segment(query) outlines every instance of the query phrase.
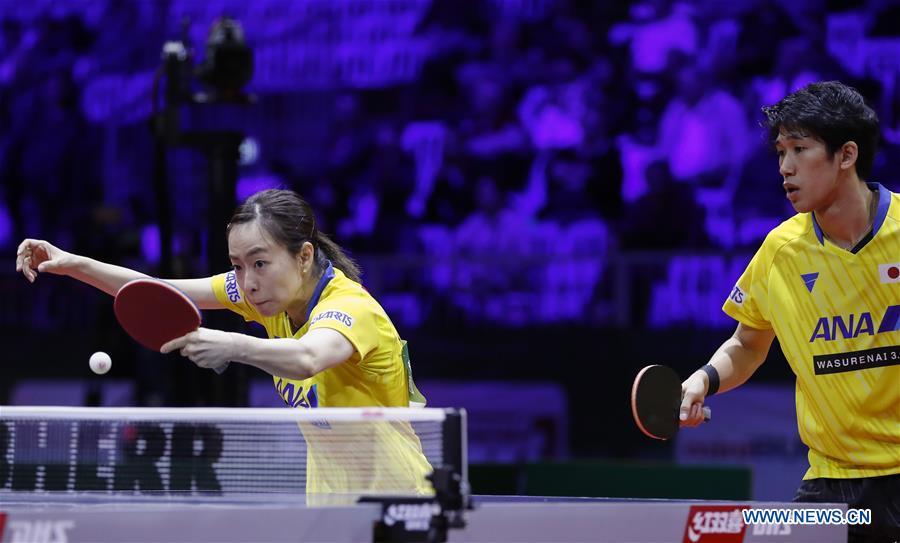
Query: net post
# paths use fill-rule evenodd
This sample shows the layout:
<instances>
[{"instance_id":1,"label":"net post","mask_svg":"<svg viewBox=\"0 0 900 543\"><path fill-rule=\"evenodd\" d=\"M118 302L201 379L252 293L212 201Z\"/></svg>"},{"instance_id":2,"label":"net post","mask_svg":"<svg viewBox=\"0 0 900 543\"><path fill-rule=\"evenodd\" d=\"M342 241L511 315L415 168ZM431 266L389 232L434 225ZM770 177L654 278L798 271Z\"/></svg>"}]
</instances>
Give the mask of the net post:
<instances>
[{"instance_id":1,"label":"net post","mask_svg":"<svg viewBox=\"0 0 900 543\"><path fill-rule=\"evenodd\" d=\"M467 414L465 409L445 409L446 417L442 423L443 447L443 466L435 469L432 480L438 498L442 503L445 510L458 512L461 521L462 511L470 508L469 497L471 493L468 476Z\"/></svg>"}]
</instances>

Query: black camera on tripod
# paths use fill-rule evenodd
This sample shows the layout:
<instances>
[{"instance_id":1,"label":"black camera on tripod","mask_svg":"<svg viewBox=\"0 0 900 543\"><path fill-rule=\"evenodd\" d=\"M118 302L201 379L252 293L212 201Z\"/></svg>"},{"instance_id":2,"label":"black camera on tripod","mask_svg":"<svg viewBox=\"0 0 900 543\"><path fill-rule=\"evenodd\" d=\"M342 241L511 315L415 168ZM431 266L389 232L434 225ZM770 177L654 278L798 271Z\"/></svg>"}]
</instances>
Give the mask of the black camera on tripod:
<instances>
[{"instance_id":1,"label":"black camera on tripod","mask_svg":"<svg viewBox=\"0 0 900 543\"><path fill-rule=\"evenodd\" d=\"M161 249L159 271L160 277L175 277L173 248L174 222L171 195L183 192L170 189L168 166L169 148L187 147L201 151L207 158L207 195L205 226L197 235L205 237L206 271L211 275L228 266L224 229L235 206L235 191L238 173L239 149L246 136L239 130L181 128L181 115L185 108L207 108L219 105L251 105L256 99L243 90L252 77L254 66L252 50L247 46L241 25L233 19L221 17L213 23L208 36L204 60L195 67L192 53L188 46L186 22L180 41L165 42L162 52L162 64L157 70L152 89L152 128L155 141L154 190ZM212 398L217 405L241 405L246 398L245 377L239 370L207 384ZM228 328L227 316L213 313L206 320L206 325L216 328ZM164 104L160 104L160 86L164 78ZM177 382L184 381L184 375L172 378Z\"/></svg>"},{"instance_id":2,"label":"black camera on tripod","mask_svg":"<svg viewBox=\"0 0 900 543\"><path fill-rule=\"evenodd\" d=\"M212 24L207 40L204 60L196 67L192 66L192 55L185 38L180 41L169 41L164 44L162 54L163 63L154 82L154 111L159 111L157 100L157 91L159 80L162 75L166 76L165 109L176 108L179 104L230 103L245 104L253 102L253 97L245 93L243 89L252 77L254 69L253 52L246 43L240 23L228 17L221 17ZM203 91L193 93L190 86L195 80L202 84Z\"/></svg>"}]
</instances>

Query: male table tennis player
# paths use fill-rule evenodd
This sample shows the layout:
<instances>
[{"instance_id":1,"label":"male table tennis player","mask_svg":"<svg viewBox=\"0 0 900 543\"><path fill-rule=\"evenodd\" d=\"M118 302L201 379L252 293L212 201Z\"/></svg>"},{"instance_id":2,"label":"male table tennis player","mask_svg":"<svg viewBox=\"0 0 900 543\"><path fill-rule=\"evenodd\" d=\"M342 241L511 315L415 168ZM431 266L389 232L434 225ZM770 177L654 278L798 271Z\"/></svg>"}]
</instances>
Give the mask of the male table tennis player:
<instances>
[{"instance_id":1,"label":"male table tennis player","mask_svg":"<svg viewBox=\"0 0 900 543\"><path fill-rule=\"evenodd\" d=\"M229 309L265 326L269 339L203 328L163 345L162 352L179 351L201 367L222 369L230 360L252 365L271 374L281 398L291 407L408 407L411 400L424 402L409 377L405 346L385 311L358 282L359 269L340 247L318 230L312 208L293 191L268 189L252 196L237 208L227 228L228 247L234 270L213 277L170 281L204 309ZM327 429L310 425L301 426L309 446L307 492L310 499L334 496L405 491L424 495L432 491L424 476L432 471L409 424L373 424L359 438L356 450L329 442ZM62 251L46 241L26 239L18 247L16 269L33 282L41 271L69 275L112 295L124 284L145 274ZM350 450L357 453L350 466L346 460ZM344 454L342 462L329 461Z\"/></svg>"},{"instance_id":2,"label":"male table tennis player","mask_svg":"<svg viewBox=\"0 0 900 543\"><path fill-rule=\"evenodd\" d=\"M682 426L695 426L701 422L700 411L705 397L743 384L763 362L776 335L796 378L796 409L800 437L809 449L809 466L794 501L847 503L850 508L871 508L873 525L849 525L850 541L894 540L900 536L900 197L878 183L866 182L872 168L879 132L878 118L856 90L838 82L812 83L764 109L769 135L777 154L785 192L797 214L771 231L726 300L723 310L739 322L735 333L715 353L708 364L683 381Z\"/></svg>"}]
</instances>

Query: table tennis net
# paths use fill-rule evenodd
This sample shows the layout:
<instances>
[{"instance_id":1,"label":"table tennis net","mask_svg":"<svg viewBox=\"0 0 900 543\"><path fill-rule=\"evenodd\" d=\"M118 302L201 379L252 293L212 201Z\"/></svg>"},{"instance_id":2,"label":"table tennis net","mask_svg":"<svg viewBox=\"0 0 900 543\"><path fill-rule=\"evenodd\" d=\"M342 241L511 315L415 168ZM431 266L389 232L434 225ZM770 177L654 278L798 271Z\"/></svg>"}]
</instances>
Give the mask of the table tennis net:
<instances>
[{"instance_id":1,"label":"table tennis net","mask_svg":"<svg viewBox=\"0 0 900 543\"><path fill-rule=\"evenodd\" d=\"M466 482L465 449L465 411L437 409L208 409L4 407L0 407L0 500L127 496L147 499L262 500L284 497L317 504L354 502L359 496L398 495L433 495L434 489L426 477L436 467L453 469Z\"/></svg>"}]
</instances>

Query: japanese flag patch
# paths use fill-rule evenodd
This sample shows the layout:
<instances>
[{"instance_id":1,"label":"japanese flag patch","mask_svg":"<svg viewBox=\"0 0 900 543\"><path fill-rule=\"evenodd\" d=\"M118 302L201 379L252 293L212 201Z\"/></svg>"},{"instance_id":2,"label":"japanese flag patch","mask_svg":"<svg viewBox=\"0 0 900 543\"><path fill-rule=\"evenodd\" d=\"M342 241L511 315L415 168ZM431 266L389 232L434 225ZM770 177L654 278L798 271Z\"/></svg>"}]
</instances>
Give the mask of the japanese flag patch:
<instances>
[{"instance_id":1,"label":"japanese flag patch","mask_svg":"<svg viewBox=\"0 0 900 543\"><path fill-rule=\"evenodd\" d=\"M900 283L900 262L896 263L882 264L878 266L879 276L880 281L882 284L889 283Z\"/></svg>"}]
</instances>

